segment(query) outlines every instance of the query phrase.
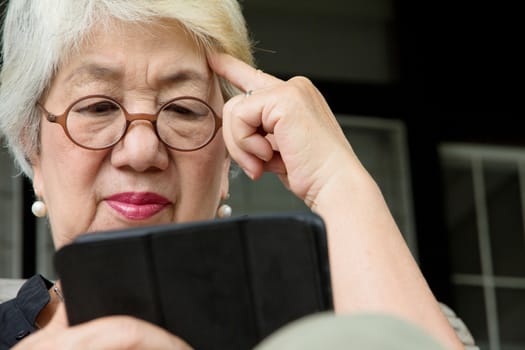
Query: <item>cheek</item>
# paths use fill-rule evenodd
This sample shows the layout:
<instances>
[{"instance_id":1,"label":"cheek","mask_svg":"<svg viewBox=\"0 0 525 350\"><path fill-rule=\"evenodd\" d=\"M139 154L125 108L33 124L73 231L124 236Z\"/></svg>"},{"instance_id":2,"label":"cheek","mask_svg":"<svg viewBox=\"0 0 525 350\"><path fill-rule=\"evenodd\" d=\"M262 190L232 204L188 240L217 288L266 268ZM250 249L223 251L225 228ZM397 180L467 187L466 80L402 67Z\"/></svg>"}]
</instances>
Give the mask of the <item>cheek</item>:
<instances>
[{"instance_id":1,"label":"cheek","mask_svg":"<svg viewBox=\"0 0 525 350\"><path fill-rule=\"evenodd\" d=\"M192 161L195 163L191 176L194 180L196 187L203 192L206 192L208 197L214 198L219 195L218 192L222 177L222 170L224 166L224 162L226 161L226 151L220 148L210 152L204 152Z\"/></svg>"},{"instance_id":2,"label":"cheek","mask_svg":"<svg viewBox=\"0 0 525 350\"><path fill-rule=\"evenodd\" d=\"M210 219L214 217L220 199L221 191L221 186L224 174L224 164L227 160L227 154L222 138L217 137L213 142L203 149L192 154L189 153L184 156L184 161L179 156L179 162L176 162L180 176L180 186L181 190L180 197L180 220L185 221L200 219Z\"/></svg>"},{"instance_id":3,"label":"cheek","mask_svg":"<svg viewBox=\"0 0 525 350\"><path fill-rule=\"evenodd\" d=\"M207 146L197 151L182 154L185 158L187 163L191 163L191 167L193 170L195 176L201 178L220 178L221 174L220 173L228 154L222 135L221 128L219 131ZM176 164L181 155L179 152L179 157L174 157Z\"/></svg>"},{"instance_id":4,"label":"cheek","mask_svg":"<svg viewBox=\"0 0 525 350\"><path fill-rule=\"evenodd\" d=\"M41 168L42 186L42 194L48 210L48 214L55 245L59 245L64 240L69 240L69 236L74 237L78 232L82 232L89 223L95 212L95 182L104 158L104 154L81 149L70 142L60 128L51 128L56 125L43 125L41 135L41 151L39 159Z\"/></svg>"}]
</instances>

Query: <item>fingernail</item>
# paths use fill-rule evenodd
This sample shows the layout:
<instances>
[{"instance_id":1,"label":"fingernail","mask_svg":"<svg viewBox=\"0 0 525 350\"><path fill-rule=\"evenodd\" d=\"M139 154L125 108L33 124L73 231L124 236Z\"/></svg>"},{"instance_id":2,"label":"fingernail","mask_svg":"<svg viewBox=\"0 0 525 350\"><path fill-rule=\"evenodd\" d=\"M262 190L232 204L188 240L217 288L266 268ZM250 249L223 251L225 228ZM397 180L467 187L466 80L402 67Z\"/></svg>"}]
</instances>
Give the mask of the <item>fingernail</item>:
<instances>
[{"instance_id":1,"label":"fingernail","mask_svg":"<svg viewBox=\"0 0 525 350\"><path fill-rule=\"evenodd\" d=\"M252 180L254 179L254 175L248 170L244 168L242 168L245 174Z\"/></svg>"}]
</instances>

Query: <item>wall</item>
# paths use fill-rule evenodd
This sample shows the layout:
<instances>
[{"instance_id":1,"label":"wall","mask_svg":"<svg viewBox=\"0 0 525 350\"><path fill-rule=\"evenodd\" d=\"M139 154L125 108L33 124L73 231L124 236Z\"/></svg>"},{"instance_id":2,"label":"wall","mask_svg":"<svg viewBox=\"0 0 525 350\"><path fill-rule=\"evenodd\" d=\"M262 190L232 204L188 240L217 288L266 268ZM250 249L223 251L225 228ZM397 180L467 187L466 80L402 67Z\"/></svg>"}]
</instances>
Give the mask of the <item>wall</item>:
<instances>
[{"instance_id":1,"label":"wall","mask_svg":"<svg viewBox=\"0 0 525 350\"><path fill-rule=\"evenodd\" d=\"M343 0L307 1L292 0L280 1L249 0L243 2L245 15L257 47L256 54L259 66L264 70L285 76L301 74L314 79L354 82L385 83L397 80L399 74L396 61L395 36L392 29L394 17L392 0L361 0L347 1Z\"/></svg>"},{"instance_id":2,"label":"wall","mask_svg":"<svg viewBox=\"0 0 525 350\"><path fill-rule=\"evenodd\" d=\"M0 148L0 247L0 278L20 276L21 270L21 258L19 252L21 248L22 235L21 232L21 212L22 208L21 197L22 180L21 176L15 176L17 175L12 162L5 148Z\"/></svg>"}]
</instances>

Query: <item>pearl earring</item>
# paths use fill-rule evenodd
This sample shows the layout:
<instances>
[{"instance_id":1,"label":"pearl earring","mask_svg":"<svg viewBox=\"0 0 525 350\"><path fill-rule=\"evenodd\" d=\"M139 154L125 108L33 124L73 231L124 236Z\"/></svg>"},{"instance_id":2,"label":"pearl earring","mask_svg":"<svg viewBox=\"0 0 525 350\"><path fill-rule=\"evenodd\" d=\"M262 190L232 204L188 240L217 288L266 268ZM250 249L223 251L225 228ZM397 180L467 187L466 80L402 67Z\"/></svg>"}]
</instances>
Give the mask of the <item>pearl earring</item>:
<instances>
[{"instance_id":1,"label":"pearl earring","mask_svg":"<svg viewBox=\"0 0 525 350\"><path fill-rule=\"evenodd\" d=\"M232 207L226 204L223 204L218 208L217 213L217 217L222 218L226 218L231 217L232 213Z\"/></svg>"},{"instance_id":2,"label":"pearl earring","mask_svg":"<svg viewBox=\"0 0 525 350\"><path fill-rule=\"evenodd\" d=\"M45 203L39 200L38 200L34 202L31 208L32 212L35 216L40 218L45 216L47 212L47 209Z\"/></svg>"},{"instance_id":3,"label":"pearl earring","mask_svg":"<svg viewBox=\"0 0 525 350\"><path fill-rule=\"evenodd\" d=\"M232 207L227 204L223 204L219 206L219 207L216 214L218 218L226 218L231 217L232 213ZM230 198L230 194L228 193L227 192L222 200L227 200Z\"/></svg>"}]
</instances>

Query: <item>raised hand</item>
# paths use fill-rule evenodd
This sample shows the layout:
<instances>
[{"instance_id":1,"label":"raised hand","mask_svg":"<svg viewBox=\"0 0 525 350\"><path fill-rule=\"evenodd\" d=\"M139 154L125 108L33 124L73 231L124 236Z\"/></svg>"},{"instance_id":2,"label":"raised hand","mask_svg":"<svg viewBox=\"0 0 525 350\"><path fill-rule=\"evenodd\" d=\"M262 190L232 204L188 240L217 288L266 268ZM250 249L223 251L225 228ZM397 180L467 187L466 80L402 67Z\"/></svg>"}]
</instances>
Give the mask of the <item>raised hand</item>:
<instances>
[{"instance_id":1,"label":"raised hand","mask_svg":"<svg viewBox=\"0 0 525 350\"><path fill-rule=\"evenodd\" d=\"M349 170L351 166L359 163L334 116L322 95L307 78L297 77L284 81L258 70L227 54L214 53L209 56L210 66L216 73L246 93L234 97L227 101L223 110L223 136L230 154L250 178L256 179L265 171L275 172L290 190L311 207L315 206L316 199L320 191L343 171Z\"/></svg>"}]
</instances>

